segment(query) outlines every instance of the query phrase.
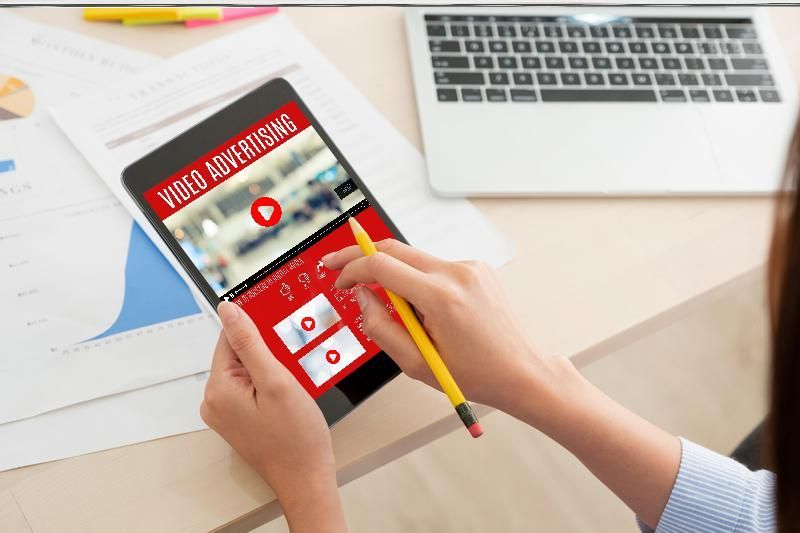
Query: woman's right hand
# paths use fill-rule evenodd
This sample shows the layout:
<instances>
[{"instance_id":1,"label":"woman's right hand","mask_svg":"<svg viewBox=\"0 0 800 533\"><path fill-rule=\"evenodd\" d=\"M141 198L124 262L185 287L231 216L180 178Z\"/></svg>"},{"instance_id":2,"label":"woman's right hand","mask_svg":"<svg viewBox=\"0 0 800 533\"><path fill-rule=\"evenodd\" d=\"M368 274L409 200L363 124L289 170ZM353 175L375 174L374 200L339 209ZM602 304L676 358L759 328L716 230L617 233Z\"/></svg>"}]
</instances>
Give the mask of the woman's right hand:
<instances>
[{"instance_id":1,"label":"woman's right hand","mask_svg":"<svg viewBox=\"0 0 800 533\"><path fill-rule=\"evenodd\" d=\"M485 264L477 262L450 262L439 259L395 240L377 242L378 253L366 258L356 245L322 258L326 267L342 271L335 283L338 288L347 289L360 284L378 284L405 298L413 305L437 349L467 398L519 416L520 400L547 389L562 375L575 369L565 358L545 356L530 343L515 319L503 288L495 272ZM383 301L367 287L359 286L356 293L364 318L364 332L371 338L411 377L436 387L436 381L406 329L391 317Z\"/></svg>"}]
</instances>

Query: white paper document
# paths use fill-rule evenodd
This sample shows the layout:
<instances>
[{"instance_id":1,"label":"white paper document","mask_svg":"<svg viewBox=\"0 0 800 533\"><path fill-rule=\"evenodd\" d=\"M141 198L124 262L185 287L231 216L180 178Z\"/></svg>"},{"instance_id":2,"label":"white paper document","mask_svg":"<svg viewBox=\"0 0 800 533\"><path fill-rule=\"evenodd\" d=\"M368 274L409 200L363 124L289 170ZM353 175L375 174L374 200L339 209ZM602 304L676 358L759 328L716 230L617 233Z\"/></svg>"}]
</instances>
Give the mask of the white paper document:
<instances>
[{"instance_id":1,"label":"white paper document","mask_svg":"<svg viewBox=\"0 0 800 533\"><path fill-rule=\"evenodd\" d=\"M5 342L0 350L0 423L31 416L60 407L206 370L217 331L215 321L204 313L191 291L133 221L126 210L53 121L47 108L101 88L107 82L126 78L159 60L149 55L26 20L6 13L0 13L0 232L0 337Z\"/></svg>"},{"instance_id":2,"label":"white paper document","mask_svg":"<svg viewBox=\"0 0 800 533\"><path fill-rule=\"evenodd\" d=\"M449 259L477 258L498 266L511 258L511 247L467 200L435 198L428 187L423 158L281 15L270 20L160 62L132 78L114 84L75 103L57 106L53 111L55 119L124 205L134 209L119 183L122 168L258 85L276 76L284 76L293 84L316 116L407 238L414 244ZM14 442L0 452L0 470L120 446L204 428L197 413L205 376L196 375L60 409L46 414L0 426L0 442ZM150 347L164 359L172 357L171 346Z\"/></svg>"}]
</instances>

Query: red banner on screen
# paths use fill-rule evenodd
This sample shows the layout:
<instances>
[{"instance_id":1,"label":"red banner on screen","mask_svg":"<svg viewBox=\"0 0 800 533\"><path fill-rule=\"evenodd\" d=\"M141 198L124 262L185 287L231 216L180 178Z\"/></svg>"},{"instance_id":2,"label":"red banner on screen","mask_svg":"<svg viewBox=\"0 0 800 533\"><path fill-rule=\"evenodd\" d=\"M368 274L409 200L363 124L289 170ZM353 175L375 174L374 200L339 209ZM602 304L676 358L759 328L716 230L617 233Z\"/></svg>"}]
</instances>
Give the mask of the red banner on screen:
<instances>
[{"instance_id":1,"label":"red banner on screen","mask_svg":"<svg viewBox=\"0 0 800 533\"><path fill-rule=\"evenodd\" d=\"M175 213L262 157L268 154L307 128L310 124L295 102L291 102L257 122L237 136L210 151L206 155L183 168L143 194L145 198L158 216L163 220Z\"/></svg>"}]
</instances>

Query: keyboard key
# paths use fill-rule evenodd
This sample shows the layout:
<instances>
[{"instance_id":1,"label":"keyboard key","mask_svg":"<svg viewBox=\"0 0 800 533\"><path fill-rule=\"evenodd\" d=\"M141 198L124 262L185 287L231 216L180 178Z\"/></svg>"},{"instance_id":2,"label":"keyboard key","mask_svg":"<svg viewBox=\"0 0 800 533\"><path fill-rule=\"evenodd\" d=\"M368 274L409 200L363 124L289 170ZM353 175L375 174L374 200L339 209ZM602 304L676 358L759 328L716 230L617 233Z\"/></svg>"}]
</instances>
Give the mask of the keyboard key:
<instances>
[{"instance_id":1,"label":"keyboard key","mask_svg":"<svg viewBox=\"0 0 800 533\"><path fill-rule=\"evenodd\" d=\"M443 52L448 53L459 52L461 51L459 42L451 40L430 40L429 43L430 51L435 53L439 53Z\"/></svg>"},{"instance_id":2,"label":"keyboard key","mask_svg":"<svg viewBox=\"0 0 800 533\"><path fill-rule=\"evenodd\" d=\"M524 24L520 26L521 36L531 38L539 37L539 30L537 25L533 24Z\"/></svg>"},{"instance_id":3,"label":"keyboard key","mask_svg":"<svg viewBox=\"0 0 800 533\"><path fill-rule=\"evenodd\" d=\"M455 69L469 69L469 62L466 56L432 56L432 65L434 68Z\"/></svg>"},{"instance_id":4,"label":"keyboard key","mask_svg":"<svg viewBox=\"0 0 800 533\"><path fill-rule=\"evenodd\" d=\"M537 80L540 85L555 85L557 82L555 74L542 72L537 74Z\"/></svg>"},{"instance_id":5,"label":"keyboard key","mask_svg":"<svg viewBox=\"0 0 800 533\"><path fill-rule=\"evenodd\" d=\"M657 69L658 67L656 58L652 57L638 57L639 68L643 70Z\"/></svg>"},{"instance_id":6,"label":"keyboard key","mask_svg":"<svg viewBox=\"0 0 800 533\"><path fill-rule=\"evenodd\" d=\"M709 25L703 25L703 33L706 39L719 39L723 38L722 32L719 26Z\"/></svg>"},{"instance_id":7,"label":"keyboard key","mask_svg":"<svg viewBox=\"0 0 800 533\"><path fill-rule=\"evenodd\" d=\"M726 81L729 86L775 86L772 76L768 74L725 74L724 76Z\"/></svg>"},{"instance_id":8,"label":"keyboard key","mask_svg":"<svg viewBox=\"0 0 800 533\"><path fill-rule=\"evenodd\" d=\"M651 85L653 82L651 74L647 73L635 73L631 75L634 85Z\"/></svg>"},{"instance_id":9,"label":"keyboard key","mask_svg":"<svg viewBox=\"0 0 800 533\"><path fill-rule=\"evenodd\" d=\"M626 25L619 25L613 24L611 27L612 34L617 38L627 39L632 37L632 30L630 26Z\"/></svg>"},{"instance_id":10,"label":"keyboard key","mask_svg":"<svg viewBox=\"0 0 800 533\"><path fill-rule=\"evenodd\" d=\"M774 90L764 89L760 89L759 93L763 102L774 103L782 101L778 92Z\"/></svg>"},{"instance_id":11,"label":"keyboard key","mask_svg":"<svg viewBox=\"0 0 800 533\"><path fill-rule=\"evenodd\" d=\"M648 52L647 46L645 42L639 41L628 42L629 49L632 54L647 54Z\"/></svg>"},{"instance_id":12,"label":"keyboard key","mask_svg":"<svg viewBox=\"0 0 800 533\"><path fill-rule=\"evenodd\" d=\"M679 58L669 57L665 57L661 58L662 68L668 70L678 70L682 68Z\"/></svg>"},{"instance_id":13,"label":"keyboard key","mask_svg":"<svg viewBox=\"0 0 800 533\"><path fill-rule=\"evenodd\" d=\"M552 24L542 24L543 31L543 35L546 37L555 38L559 38L563 36L562 28L558 25Z\"/></svg>"},{"instance_id":14,"label":"keyboard key","mask_svg":"<svg viewBox=\"0 0 800 533\"><path fill-rule=\"evenodd\" d=\"M541 54L548 53L552 53L555 51L554 44L549 41L536 41L536 48L537 52Z\"/></svg>"},{"instance_id":15,"label":"keyboard key","mask_svg":"<svg viewBox=\"0 0 800 533\"><path fill-rule=\"evenodd\" d=\"M591 54L595 54L602 53L601 47L598 41L584 41L582 45L584 53Z\"/></svg>"},{"instance_id":16,"label":"keyboard key","mask_svg":"<svg viewBox=\"0 0 800 533\"><path fill-rule=\"evenodd\" d=\"M470 27L467 25L460 25L450 24L450 30L451 36L456 37L470 37Z\"/></svg>"},{"instance_id":17,"label":"keyboard key","mask_svg":"<svg viewBox=\"0 0 800 533\"><path fill-rule=\"evenodd\" d=\"M503 72L489 72L489 82L493 85L509 85L509 78L507 73Z\"/></svg>"},{"instance_id":18,"label":"keyboard key","mask_svg":"<svg viewBox=\"0 0 800 533\"><path fill-rule=\"evenodd\" d=\"M499 88L486 88L486 97L487 101L492 102L503 102L507 101L507 94L505 89Z\"/></svg>"},{"instance_id":19,"label":"keyboard key","mask_svg":"<svg viewBox=\"0 0 800 533\"><path fill-rule=\"evenodd\" d=\"M768 66L767 61L763 58L734 58L730 59L732 68L736 70L767 70Z\"/></svg>"},{"instance_id":20,"label":"keyboard key","mask_svg":"<svg viewBox=\"0 0 800 533\"><path fill-rule=\"evenodd\" d=\"M568 62L571 69L578 69L580 70L588 68L588 62L586 58L581 56L574 56L568 58Z\"/></svg>"},{"instance_id":21,"label":"keyboard key","mask_svg":"<svg viewBox=\"0 0 800 533\"><path fill-rule=\"evenodd\" d=\"M689 42L679 42L675 43L675 53L682 54L694 54L694 46Z\"/></svg>"},{"instance_id":22,"label":"keyboard key","mask_svg":"<svg viewBox=\"0 0 800 533\"><path fill-rule=\"evenodd\" d=\"M742 44L743 52L746 54L762 54L762 49L759 43L754 42L750 43L746 42Z\"/></svg>"},{"instance_id":23,"label":"keyboard key","mask_svg":"<svg viewBox=\"0 0 800 533\"><path fill-rule=\"evenodd\" d=\"M525 41L512 41L512 50L516 53L532 53L532 48L529 42Z\"/></svg>"},{"instance_id":24,"label":"keyboard key","mask_svg":"<svg viewBox=\"0 0 800 533\"><path fill-rule=\"evenodd\" d=\"M499 37L513 38L517 36L516 30L514 26L510 25L497 25L497 33Z\"/></svg>"},{"instance_id":25,"label":"keyboard key","mask_svg":"<svg viewBox=\"0 0 800 533\"><path fill-rule=\"evenodd\" d=\"M566 33L568 37L573 38L583 38L587 35L585 29L583 26L573 25L566 25Z\"/></svg>"},{"instance_id":26,"label":"keyboard key","mask_svg":"<svg viewBox=\"0 0 800 533\"><path fill-rule=\"evenodd\" d=\"M612 85L629 85L629 79L627 74L623 73L611 73L608 75L609 83Z\"/></svg>"},{"instance_id":27,"label":"keyboard key","mask_svg":"<svg viewBox=\"0 0 800 533\"><path fill-rule=\"evenodd\" d=\"M482 91L476 88L462 88L461 93L462 101L467 102L482 102L483 98Z\"/></svg>"},{"instance_id":28,"label":"keyboard key","mask_svg":"<svg viewBox=\"0 0 800 533\"><path fill-rule=\"evenodd\" d=\"M515 85L533 85L533 78L530 73L522 72L516 72L512 75Z\"/></svg>"},{"instance_id":29,"label":"keyboard key","mask_svg":"<svg viewBox=\"0 0 800 533\"><path fill-rule=\"evenodd\" d=\"M679 73L678 77L680 84L684 86L695 86L700 85L696 74L690 73L692 74L686 73Z\"/></svg>"},{"instance_id":30,"label":"keyboard key","mask_svg":"<svg viewBox=\"0 0 800 533\"><path fill-rule=\"evenodd\" d=\"M458 97L456 89L437 88L437 97L438 101L443 102L454 102L458 101Z\"/></svg>"},{"instance_id":31,"label":"keyboard key","mask_svg":"<svg viewBox=\"0 0 800 533\"><path fill-rule=\"evenodd\" d=\"M624 46L622 42L616 41L610 41L605 43L606 52L610 54L621 54L625 53Z\"/></svg>"},{"instance_id":32,"label":"keyboard key","mask_svg":"<svg viewBox=\"0 0 800 533\"><path fill-rule=\"evenodd\" d=\"M674 39L678 37L677 28L675 25L658 25L658 31L660 38L665 39Z\"/></svg>"},{"instance_id":33,"label":"keyboard key","mask_svg":"<svg viewBox=\"0 0 800 533\"><path fill-rule=\"evenodd\" d=\"M498 62L499 68L508 69L518 69L518 63L516 57L512 56L501 56L497 58Z\"/></svg>"},{"instance_id":34,"label":"keyboard key","mask_svg":"<svg viewBox=\"0 0 800 533\"><path fill-rule=\"evenodd\" d=\"M474 35L477 37L493 37L494 35L492 26L484 24L474 25Z\"/></svg>"},{"instance_id":35,"label":"keyboard key","mask_svg":"<svg viewBox=\"0 0 800 533\"><path fill-rule=\"evenodd\" d=\"M633 58L629 57L616 57L615 61L617 69L624 70L631 70L635 68Z\"/></svg>"},{"instance_id":36,"label":"keyboard key","mask_svg":"<svg viewBox=\"0 0 800 533\"><path fill-rule=\"evenodd\" d=\"M701 78L704 85L711 86L719 86L723 85L720 75L716 74L708 74L706 73L701 75Z\"/></svg>"},{"instance_id":37,"label":"keyboard key","mask_svg":"<svg viewBox=\"0 0 800 533\"><path fill-rule=\"evenodd\" d=\"M628 90L622 89L618 90L600 89L541 89L541 98L543 102L656 102L657 100L655 92L651 90Z\"/></svg>"},{"instance_id":38,"label":"keyboard key","mask_svg":"<svg viewBox=\"0 0 800 533\"><path fill-rule=\"evenodd\" d=\"M496 53L506 53L508 50L508 44L504 41L493 40L488 42L490 51Z\"/></svg>"},{"instance_id":39,"label":"keyboard key","mask_svg":"<svg viewBox=\"0 0 800 533\"><path fill-rule=\"evenodd\" d=\"M727 41L729 42L724 42L720 44L721 49L724 54L732 55L741 53L742 49L738 42L732 41Z\"/></svg>"},{"instance_id":40,"label":"keyboard key","mask_svg":"<svg viewBox=\"0 0 800 533\"><path fill-rule=\"evenodd\" d=\"M563 58L556 56L546 56L545 59L545 64L548 69L565 69L565 63Z\"/></svg>"},{"instance_id":41,"label":"keyboard key","mask_svg":"<svg viewBox=\"0 0 800 533\"><path fill-rule=\"evenodd\" d=\"M681 36L685 39L700 39L700 34L699 27L694 25L681 25L680 28Z\"/></svg>"},{"instance_id":42,"label":"keyboard key","mask_svg":"<svg viewBox=\"0 0 800 533\"><path fill-rule=\"evenodd\" d=\"M489 69L494 68L494 59L490 56L473 56L473 63L475 68L482 69Z\"/></svg>"},{"instance_id":43,"label":"keyboard key","mask_svg":"<svg viewBox=\"0 0 800 533\"><path fill-rule=\"evenodd\" d=\"M666 54L671 53L671 49L669 43L661 41L657 41L650 44L654 53L659 54Z\"/></svg>"},{"instance_id":44,"label":"keyboard key","mask_svg":"<svg viewBox=\"0 0 800 533\"><path fill-rule=\"evenodd\" d=\"M539 57L532 57L522 57L522 63L523 67L527 69L541 69L541 61Z\"/></svg>"},{"instance_id":45,"label":"keyboard key","mask_svg":"<svg viewBox=\"0 0 800 533\"><path fill-rule=\"evenodd\" d=\"M580 76L576 73L568 72L564 72L560 74L561 83L564 85L580 85Z\"/></svg>"},{"instance_id":46,"label":"keyboard key","mask_svg":"<svg viewBox=\"0 0 800 533\"><path fill-rule=\"evenodd\" d=\"M637 25L635 27L635 31L638 38L646 39L650 39L655 37L655 33L652 25Z\"/></svg>"},{"instance_id":47,"label":"keyboard key","mask_svg":"<svg viewBox=\"0 0 800 533\"><path fill-rule=\"evenodd\" d=\"M573 41L559 41L559 49L561 53L577 53L578 51L577 43Z\"/></svg>"},{"instance_id":48,"label":"keyboard key","mask_svg":"<svg viewBox=\"0 0 800 533\"><path fill-rule=\"evenodd\" d=\"M611 69L611 62L609 58L601 56L599 57L592 57L592 64L595 69Z\"/></svg>"},{"instance_id":49,"label":"keyboard key","mask_svg":"<svg viewBox=\"0 0 800 533\"><path fill-rule=\"evenodd\" d=\"M427 25L427 35L431 37L444 37L447 35L446 28L444 25Z\"/></svg>"},{"instance_id":50,"label":"keyboard key","mask_svg":"<svg viewBox=\"0 0 800 533\"><path fill-rule=\"evenodd\" d=\"M677 85L673 74L669 73L658 73L655 75L656 83L660 86L672 86Z\"/></svg>"},{"instance_id":51,"label":"keyboard key","mask_svg":"<svg viewBox=\"0 0 800 533\"><path fill-rule=\"evenodd\" d=\"M737 89L736 92L737 100L740 102L756 102L757 100L756 94L753 90L745 89Z\"/></svg>"},{"instance_id":52,"label":"keyboard key","mask_svg":"<svg viewBox=\"0 0 800 533\"><path fill-rule=\"evenodd\" d=\"M483 85L485 81L483 73L479 72L458 72L436 71L435 74L435 83L439 85Z\"/></svg>"},{"instance_id":53,"label":"keyboard key","mask_svg":"<svg viewBox=\"0 0 800 533\"><path fill-rule=\"evenodd\" d=\"M511 100L515 102L536 102L537 100L536 92L534 90L520 89L510 89L511 96Z\"/></svg>"},{"instance_id":54,"label":"keyboard key","mask_svg":"<svg viewBox=\"0 0 800 533\"><path fill-rule=\"evenodd\" d=\"M483 42L474 40L465 41L465 48L467 52L474 53L481 53L485 52L485 48Z\"/></svg>"},{"instance_id":55,"label":"keyboard key","mask_svg":"<svg viewBox=\"0 0 800 533\"><path fill-rule=\"evenodd\" d=\"M728 68L727 62L725 58L707 58L709 69L716 70L727 70Z\"/></svg>"},{"instance_id":56,"label":"keyboard key","mask_svg":"<svg viewBox=\"0 0 800 533\"><path fill-rule=\"evenodd\" d=\"M713 92L714 98L716 102L733 102L733 98L732 94L730 90L725 89L723 90L714 90Z\"/></svg>"},{"instance_id":57,"label":"keyboard key","mask_svg":"<svg viewBox=\"0 0 800 533\"><path fill-rule=\"evenodd\" d=\"M754 29L751 25L730 25L725 27L728 38L733 39L756 39L756 33Z\"/></svg>"},{"instance_id":58,"label":"keyboard key","mask_svg":"<svg viewBox=\"0 0 800 533\"><path fill-rule=\"evenodd\" d=\"M605 38L609 36L608 28L605 26L598 25L596 26L590 26L590 33L592 37L597 38Z\"/></svg>"},{"instance_id":59,"label":"keyboard key","mask_svg":"<svg viewBox=\"0 0 800 533\"><path fill-rule=\"evenodd\" d=\"M699 44L700 52L707 55L714 54L718 53L718 48L715 43L711 42L703 42Z\"/></svg>"},{"instance_id":60,"label":"keyboard key","mask_svg":"<svg viewBox=\"0 0 800 533\"><path fill-rule=\"evenodd\" d=\"M677 102L686 102L686 96L684 92L685 91L672 89L670 90L660 90L661 101L670 103Z\"/></svg>"},{"instance_id":61,"label":"keyboard key","mask_svg":"<svg viewBox=\"0 0 800 533\"><path fill-rule=\"evenodd\" d=\"M587 85L605 85L605 80L603 74L599 73L584 73L584 80Z\"/></svg>"},{"instance_id":62,"label":"keyboard key","mask_svg":"<svg viewBox=\"0 0 800 533\"><path fill-rule=\"evenodd\" d=\"M689 91L690 97L693 102L704 103L710 102L710 98L708 92L702 89L694 89Z\"/></svg>"},{"instance_id":63,"label":"keyboard key","mask_svg":"<svg viewBox=\"0 0 800 533\"><path fill-rule=\"evenodd\" d=\"M685 65L688 70L705 70L705 64L702 58L696 57L685 57L684 60Z\"/></svg>"}]
</instances>

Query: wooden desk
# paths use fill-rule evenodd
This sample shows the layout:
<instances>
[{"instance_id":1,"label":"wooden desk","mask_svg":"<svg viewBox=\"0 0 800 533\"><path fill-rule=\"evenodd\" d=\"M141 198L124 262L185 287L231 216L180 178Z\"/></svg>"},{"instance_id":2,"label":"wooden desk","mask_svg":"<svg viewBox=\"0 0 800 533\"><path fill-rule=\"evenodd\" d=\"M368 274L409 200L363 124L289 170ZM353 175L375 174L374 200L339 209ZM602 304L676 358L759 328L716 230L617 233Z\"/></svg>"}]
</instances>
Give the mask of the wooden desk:
<instances>
[{"instance_id":1,"label":"wooden desk","mask_svg":"<svg viewBox=\"0 0 800 533\"><path fill-rule=\"evenodd\" d=\"M582 366L688 313L694 307L752 277L761 275L770 231L771 203L770 199L478 200L474 203L516 244L516 259L500 271L529 334L545 350L574 358ZM45 532L168 531L245 531L280 514L272 493L218 436L207 430L0 474L0 530ZM401 9L385 8L297 8L284 11L404 135L420 147ZM427 388L400 377L332 430L341 483L346 483L459 427L447 403ZM83 23L78 11L65 9L19 10L28 17L166 56L254 22L250 21L194 31L174 27L124 28L115 25ZM800 10L782 9L774 17L787 53L800 79L800 35L793 31L800 22ZM484 424L492 431L491 417Z\"/></svg>"}]
</instances>

